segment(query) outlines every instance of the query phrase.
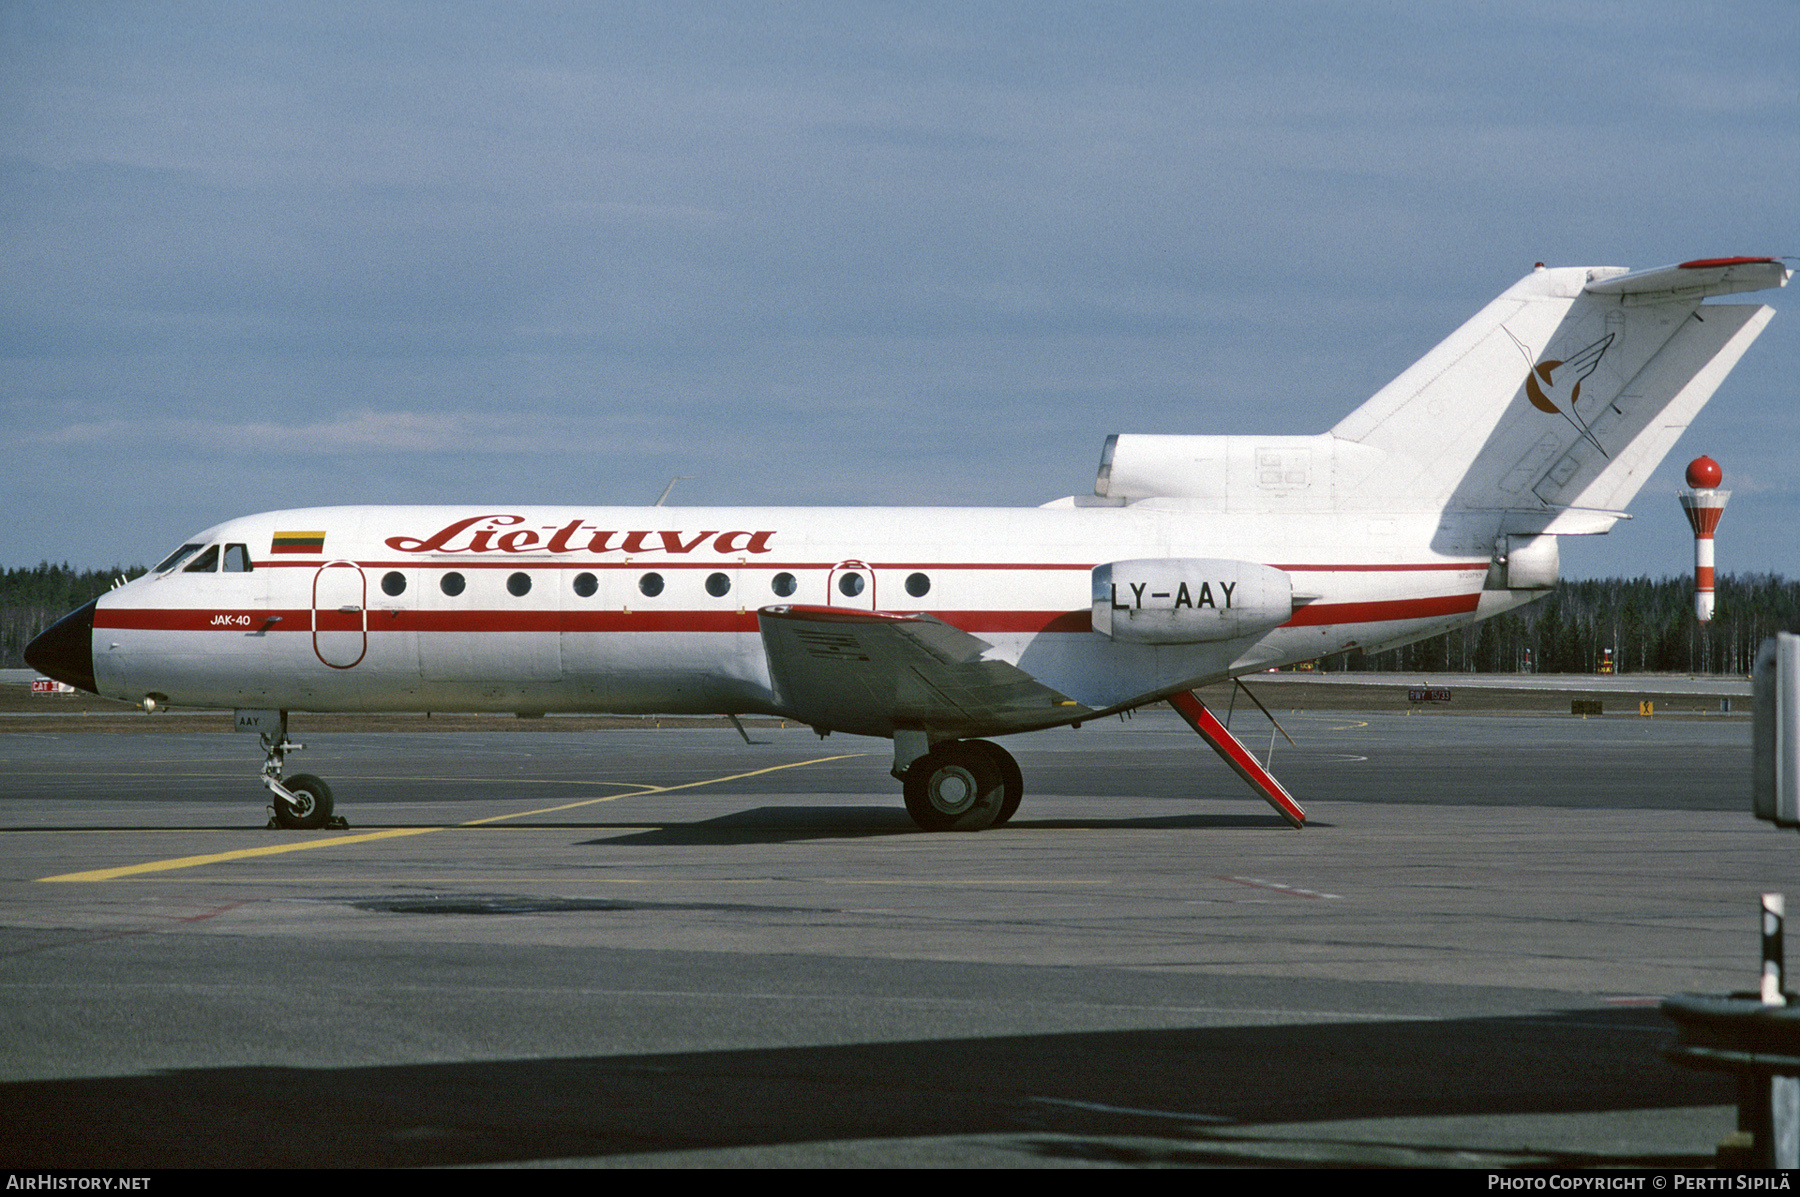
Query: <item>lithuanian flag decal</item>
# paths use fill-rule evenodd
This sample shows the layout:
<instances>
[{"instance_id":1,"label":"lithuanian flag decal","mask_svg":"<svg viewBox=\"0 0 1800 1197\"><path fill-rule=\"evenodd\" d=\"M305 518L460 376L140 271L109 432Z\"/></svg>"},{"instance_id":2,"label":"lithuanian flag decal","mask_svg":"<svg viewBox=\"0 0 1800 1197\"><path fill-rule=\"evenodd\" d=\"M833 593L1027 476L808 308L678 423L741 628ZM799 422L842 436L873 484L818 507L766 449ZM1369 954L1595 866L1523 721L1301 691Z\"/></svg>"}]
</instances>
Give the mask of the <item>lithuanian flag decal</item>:
<instances>
[{"instance_id":1,"label":"lithuanian flag decal","mask_svg":"<svg viewBox=\"0 0 1800 1197\"><path fill-rule=\"evenodd\" d=\"M270 552L274 554L322 554L326 533L322 531L276 531L273 536Z\"/></svg>"}]
</instances>

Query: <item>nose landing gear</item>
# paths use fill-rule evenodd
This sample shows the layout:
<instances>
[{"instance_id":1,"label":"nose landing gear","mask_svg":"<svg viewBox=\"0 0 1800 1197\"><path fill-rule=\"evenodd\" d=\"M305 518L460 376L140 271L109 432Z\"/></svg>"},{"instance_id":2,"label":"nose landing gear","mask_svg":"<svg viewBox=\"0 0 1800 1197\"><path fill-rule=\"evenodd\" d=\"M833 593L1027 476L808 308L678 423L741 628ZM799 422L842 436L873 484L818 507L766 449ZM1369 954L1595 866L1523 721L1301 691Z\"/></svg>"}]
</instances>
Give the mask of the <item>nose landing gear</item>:
<instances>
[{"instance_id":1,"label":"nose landing gear","mask_svg":"<svg viewBox=\"0 0 1800 1197\"><path fill-rule=\"evenodd\" d=\"M333 795L331 789L322 779L310 774L296 774L280 781L265 779L265 783L276 796L273 806L273 822L280 827L294 829L347 828L347 821L341 816L333 816Z\"/></svg>"},{"instance_id":2,"label":"nose landing gear","mask_svg":"<svg viewBox=\"0 0 1800 1197\"><path fill-rule=\"evenodd\" d=\"M287 734L287 711L238 710L235 723L240 731L258 731L265 754L261 780L272 796L270 826L291 829L344 829L349 826L343 816L333 816L333 795L330 787L321 779L311 774L294 774L284 779L281 775L286 753L303 749L305 745L289 740Z\"/></svg>"}]
</instances>

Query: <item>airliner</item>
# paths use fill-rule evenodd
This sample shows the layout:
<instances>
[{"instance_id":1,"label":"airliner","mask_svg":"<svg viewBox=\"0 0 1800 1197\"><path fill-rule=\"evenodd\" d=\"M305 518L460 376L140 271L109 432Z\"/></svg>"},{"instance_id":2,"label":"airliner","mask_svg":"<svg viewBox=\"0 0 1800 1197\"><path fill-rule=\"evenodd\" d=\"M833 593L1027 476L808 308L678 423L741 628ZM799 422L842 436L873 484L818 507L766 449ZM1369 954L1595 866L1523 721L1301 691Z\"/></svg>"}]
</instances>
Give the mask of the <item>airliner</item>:
<instances>
[{"instance_id":1,"label":"airliner","mask_svg":"<svg viewBox=\"0 0 1800 1197\"><path fill-rule=\"evenodd\" d=\"M1537 267L1355 411L1316 436L1114 434L1106 440L1093 491L1031 508L609 508L505 505L319 507L242 516L192 536L151 570L61 619L27 646L26 661L51 678L153 710L171 705L235 709L238 728L261 734L275 823L299 829L335 825L331 787L311 774L284 774L289 711L586 712L781 716L819 731L889 738L907 812L923 830L984 830L1012 819L1025 792L1018 762L992 738L1070 724L1166 701L1294 828L1305 823L1301 806L1192 692L1205 685L1353 649L1380 651L1513 610L1544 595L1558 579L1560 537L1606 533L1773 315L1768 306L1708 303L1708 298L1785 286L1791 273L1777 258L1723 257L1651 269Z\"/></svg>"}]
</instances>

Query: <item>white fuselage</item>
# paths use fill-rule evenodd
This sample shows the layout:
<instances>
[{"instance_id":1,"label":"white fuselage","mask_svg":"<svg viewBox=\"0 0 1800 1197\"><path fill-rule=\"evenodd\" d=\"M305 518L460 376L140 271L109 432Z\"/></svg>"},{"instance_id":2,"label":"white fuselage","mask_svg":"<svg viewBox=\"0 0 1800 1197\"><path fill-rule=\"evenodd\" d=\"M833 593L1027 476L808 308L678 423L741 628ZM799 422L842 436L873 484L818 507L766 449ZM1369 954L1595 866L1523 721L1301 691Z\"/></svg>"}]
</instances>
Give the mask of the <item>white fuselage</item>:
<instances>
[{"instance_id":1,"label":"white fuselage","mask_svg":"<svg viewBox=\"0 0 1800 1197\"><path fill-rule=\"evenodd\" d=\"M1496 527L1493 516L1227 513L1153 500L1125 506L1076 506L1067 501L1041 509L402 507L336 507L267 513L229 521L192 539L202 547L171 568L133 581L101 598L93 622L94 678L101 694L185 705L306 710L471 710L793 714L770 675L757 610L780 604L927 613L992 645L986 657L1018 666L1076 703L1042 718L1045 726L1147 701L1197 684L1356 647L1373 648L1438 633L1526 602L1542 592L1487 589ZM1254 635L1194 644L1124 644L1094 630L1092 569L1105 563L1148 558L1224 559L1276 567L1293 579L1294 617ZM214 545L237 570L188 568Z\"/></svg>"}]
</instances>

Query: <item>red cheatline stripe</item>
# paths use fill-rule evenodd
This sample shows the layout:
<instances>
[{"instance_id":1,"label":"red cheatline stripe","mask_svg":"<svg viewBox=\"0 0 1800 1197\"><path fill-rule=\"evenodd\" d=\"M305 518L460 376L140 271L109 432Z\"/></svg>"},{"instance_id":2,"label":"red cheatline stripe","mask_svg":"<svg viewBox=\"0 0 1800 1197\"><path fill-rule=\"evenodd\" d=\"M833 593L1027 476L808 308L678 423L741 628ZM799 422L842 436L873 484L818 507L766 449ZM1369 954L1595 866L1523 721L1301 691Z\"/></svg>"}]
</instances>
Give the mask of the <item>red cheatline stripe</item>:
<instances>
[{"instance_id":1,"label":"red cheatline stripe","mask_svg":"<svg viewBox=\"0 0 1800 1197\"><path fill-rule=\"evenodd\" d=\"M570 612L538 610L502 611L387 611L378 608L367 612L366 628L370 633L398 632L521 633L663 631L700 632L756 631L757 624L755 612L719 611L657 611L626 613L619 611ZM130 629L163 631L270 632L312 632L314 613L307 609L255 612L222 612L215 609L106 609L96 611L95 629ZM324 611L318 614L321 631L359 631L361 615Z\"/></svg>"},{"instance_id":2,"label":"red cheatline stripe","mask_svg":"<svg viewBox=\"0 0 1800 1197\"><path fill-rule=\"evenodd\" d=\"M703 611L689 610L448 610L426 611L371 609L366 613L368 631L486 632L749 632L757 630L756 609ZM245 632L311 632L314 612L306 608L270 610L128 608L102 607L94 615L96 629L122 629ZM1426 598L1331 604L1314 603L1302 608L1286 626L1387 622L1468 613L1477 609L1479 593ZM930 611L934 617L969 633L1084 633L1091 630L1091 611L1084 608L1070 611ZM325 630L356 630L357 616L328 611L320 613Z\"/></svg>"},{"instance_id":3,"label":"red cheatline stripe","mask_svg":"<svg viewBox=\"0 0 1800 1197\"><path fill-rule=\"evenodd\" d=\"M1490 563L1486 561L1472 562L1381 564L1358 564L1284 563L1272 564L1271 568L1287 571L1364 572L1485 571Z\"/></svg>"},{"instance_id":4,"label":"red cheatline stripe","mask_svg":"<svg viewBox=\"0 0 1800 1197\"><path fill-rule=\"evenodd\" d=\"M372 633L405 631L418 632L506 633L547 632L756 632L758 625L756 610L572 611L388 611L376 607L367 613L367 630ZM217 609L102 609L95 612L95 628L171 631L264 632L312 632L312 612L307 609L270 611L221 611ZM991 611L933 612L942 621L971 632L1085 632L1091 629L1091 613L1085 609L1067 612ZM359 616L328 611L320 613L321 631L357 631Z\"/></svg>"},{"instance_id":5,"label":"red cheatline stripe","mask_svg":"<svg viewBox=\"0 0 1800 1197\"><path fill-rule=\"evenodd\" d=\"M1429 618L1474 612L1479 606L1479 592L1412 599L1388 600L1348 603L1314 603L1302 608L1284 626L1292 627L1355 623L1372 623L1421 618Z\"/></svg>"},{"instance_id":6,"label":"red cheatline stripe","mask_svg":"<svg viewBox=\"0 0 1800 1197\"><path fill-rule=\"evenodd\" d=\"M635 558L631 560L597 560L572 557L548 559L542 556L519 558L365 560L354 563L367 570L402 569L456 571L476 569L598 571L608 570L657 571L686 569L730 572L734 570L776 571L828 571L840 568L865 572L977 570L984 571L1089 571L1094 567L1088 563L1007 563L985 562L931 563L881 562L843 566L837 562L810 561L800 562L753 559L741 562L732 557L666 559L660 558ZM258 568L316 568L317 563L292 561L256 561Z\"/></svg>"},{"instance_id":7,"label":"red cheatline stripe","mask_svg":"<svg viewBox=\"0 0 1800 1197\"><path fill-rule=\"evenodd\" d=\"M1190 692L1183 692L1172 696L1168 700L1189 725L1248 783L1254 788L1296 829L1304 827L1305 812L1272 775L1268 773L1232 733L1219 722L1197 697Z\"/></svg>"},{"instance_id":8,"label":"red cheatline stripe","mask_svg":"<svg viewBox=\"0 0 1800 1197\"><path fill-rule=\"evenodd\" d=\"M643 572L678 570L828 571L838 568L840 563L749 560L742 563L730 558L678 560L640 559L628 562L534 557L525 559L500 559L368 560L355 563L367 570L408 569L430 571L485 569L589 571L620 570ZM1275 563L1269 567L1290 572L1342 572L1349 573L1451 571L1458 572L1486 571L1488 561L1471 562L1393 563ZM855 568L885 572L912 571L1090 571L1094 566L1088 563L878 562ZM254 562L258 568L317 568L316 562L261 560Z\"/></svg>"},{"instance_id":9,"label":"red cheatline stripe","mask_svg":"<svg viewBox=\"0 0 1800 1197\"><path fill-rule=\"evenodd\" d=\"M272 631L311 631L311 610L277 610L165 609L161 608L123 609L114 607L96 609L93 626L97 629L180 630L212 630L237 632Z\"/></svg>"}]
</instances>

